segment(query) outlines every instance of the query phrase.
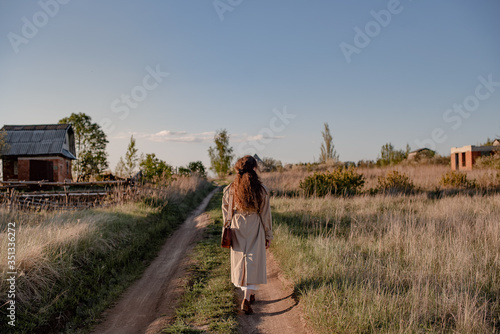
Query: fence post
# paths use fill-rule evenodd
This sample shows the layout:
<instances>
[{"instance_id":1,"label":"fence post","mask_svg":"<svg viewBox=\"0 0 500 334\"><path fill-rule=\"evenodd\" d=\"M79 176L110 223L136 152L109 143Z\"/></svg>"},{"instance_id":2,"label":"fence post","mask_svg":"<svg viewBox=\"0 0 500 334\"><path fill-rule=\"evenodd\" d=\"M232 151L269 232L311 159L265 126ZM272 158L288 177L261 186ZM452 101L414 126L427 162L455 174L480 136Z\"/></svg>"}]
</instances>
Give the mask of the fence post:
<instances>
[{"instance_id":1,"label":"fence post","mask_svg":"<svg viewBox=\"0 0 500 334\"><path fill-rule=\"evenodd\" d=\"M16 195L15 192L15 188L11 187L13 188L9 188L8 191L9 196L7 197L9 198L8 202L9 212L12 212L14 208L15 204L15 200Z\"/></svg>"},{"instance_id":2,"label":"fence post","mask_svg":"<svg viewBox=\"0 0 500 334\"><path fill-rule=\"evenodd\" d=\"M68 187L66 186L64 186L65 197L65 201L66 207L69 207L69 200Z\"/></svg>"}]
</instances>

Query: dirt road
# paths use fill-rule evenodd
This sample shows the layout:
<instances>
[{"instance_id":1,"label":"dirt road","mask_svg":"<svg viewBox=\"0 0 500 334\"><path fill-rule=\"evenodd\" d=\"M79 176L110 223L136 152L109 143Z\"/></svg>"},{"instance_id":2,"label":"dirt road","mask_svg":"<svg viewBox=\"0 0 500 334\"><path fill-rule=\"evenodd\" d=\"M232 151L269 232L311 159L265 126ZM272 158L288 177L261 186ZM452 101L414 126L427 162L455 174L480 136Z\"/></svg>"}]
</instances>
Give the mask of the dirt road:
<instances>
[{"instance_id":1,"label":"dirt road","mask_svg":"<svg viewBox=\"0 0 500 334\"><path fill-rule=\"evenodd\" d=\"M168 239L157 257L146 270L142 277L126 291L116 305L104 314L104 321L94 329L93 334L156 334L161 332L173 318L176 305L182 293L182 279L186 273L187 263L187 256L197 241L202 235L202 230L211 222L208 214L203 212L217 189L207 196L199 206L186 220L174 234ZM257 293L257 300L253 307L256 314L250 315L240 315L239 320L242 334L256 333L275 334L297 334L307 333L303 323L300 307L292 297L293 288L283 279L279 267L271 254L268 250L267 258L268 284L262 286ZM243 300L240 289L239 301Z\"/></svg>"},{"instance_id":2,"label":"dirt road","mask_svg":"<svg viewBox=\"0 0 500 334\"><path fill-rule=\"evenodd\" d=\"M193 247L196 240L201 236L202 229L210 223L208 214L202 214L210 200L218 189L211 192L178 229L166 242L160 251L157 257L146 270L141 278L128 289L118 302L116 306L105 312L104 317L105 321L96 327L93 333L98 334L127 334L160 333L174 312L175 300L179 298L180 292L180 280L186 267L185 256Z\"/></svg>"},{"instance_id":3,"label":"dirt road","mask_svg":"<svg viewBox=\"0 0 500 334\"><path fill-rule=\"evenodd\" d=\"M305 326L305 323L302 314L301 306L295 301L292 294L293 290L289 283L285 280L277 263L271 253L267 250L267 284L260 287L256 294L256 301L252 306L255 313L251 315L239 314L240 333L245 334L298 334L309 333ZM240 291L239 296L239 301L243 299L243 295Z\"/></svg>"}]
</instances>

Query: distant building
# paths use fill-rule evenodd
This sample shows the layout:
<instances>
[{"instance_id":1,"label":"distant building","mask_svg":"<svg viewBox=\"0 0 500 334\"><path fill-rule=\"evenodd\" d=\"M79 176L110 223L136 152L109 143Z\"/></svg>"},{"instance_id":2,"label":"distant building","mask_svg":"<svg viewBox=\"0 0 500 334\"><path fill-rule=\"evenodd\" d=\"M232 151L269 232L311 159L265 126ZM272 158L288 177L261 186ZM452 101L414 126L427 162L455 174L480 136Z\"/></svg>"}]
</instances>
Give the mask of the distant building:
<instances>
[{"instance_id":1,"label":"distant building","mask_svg":"<svg viewBox=\"0 0 500 334\"><path fill-rule=\"evenodd\" d=\"M435 151L432 150L427 148L422 148L408 153L407 161L408 160L415 160L418 158L422 157L426 157L430 158L434 156L435 155Z\"/></svg>"},{"instance_id":2,"label":"distant building","mask_svg":"<svg viewBox=\"0 0 500 334\"><path fill-rule=\"evenodd\" d=\"M72 160L76 159L74 132L70 124L50 124L48 125L6 125L1 129L6 131L6 150L2 155L2 169L4 181L44 181L63 182L66 180L72 180L71 167L72 169Z\"/></svg>"},{"instance_id":3,"label":"distant building","mask_svg":"<svg viewBox=\"0 0 500 334\"><path fill-rule=\"evenodd\" d=\"M484 156L489 156L500 150L500 140L496 139L492 146L477 146L471 145L458 148L455 147L451 149L451 166L452 170L472 170L475 163L478 158Z\"/></svg>"}]
</instances>

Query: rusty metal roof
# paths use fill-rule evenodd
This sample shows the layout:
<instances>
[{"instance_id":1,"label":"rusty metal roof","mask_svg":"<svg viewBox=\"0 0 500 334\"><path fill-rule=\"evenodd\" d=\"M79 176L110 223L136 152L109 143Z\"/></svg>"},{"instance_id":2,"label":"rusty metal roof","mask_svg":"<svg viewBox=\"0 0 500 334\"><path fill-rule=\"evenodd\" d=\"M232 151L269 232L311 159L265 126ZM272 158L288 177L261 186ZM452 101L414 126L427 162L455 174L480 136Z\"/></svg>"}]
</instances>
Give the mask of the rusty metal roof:
<instances>
[{"instance_id":1,"label":"rusty metal roof","mask_svg":"<svg viewBox=\"0 0 500 334\"><path fill-rule=\"evenodd\" d=\"M71 135L74 135L70 124L47 124L45 125L6 125L1 129L6 131L7 152L2 155L7 156L28 156L51 155L61 155L75 160L74 154L62 148L66 139L66 133L71 130Z\"/></svg>"},{"instance_id":2,"label":"rusty metal roof","mask_svg":"<svg viewBox=\"0 0 500 334\"><path fill-rule=\"evenodd\" d=\"M4 125L3 130L8 131L12 130L17 131L30 130L28 131L41 130L67 130L70 125L68 124L44 124L40 125Z\"/></svg>"}]
</instances>

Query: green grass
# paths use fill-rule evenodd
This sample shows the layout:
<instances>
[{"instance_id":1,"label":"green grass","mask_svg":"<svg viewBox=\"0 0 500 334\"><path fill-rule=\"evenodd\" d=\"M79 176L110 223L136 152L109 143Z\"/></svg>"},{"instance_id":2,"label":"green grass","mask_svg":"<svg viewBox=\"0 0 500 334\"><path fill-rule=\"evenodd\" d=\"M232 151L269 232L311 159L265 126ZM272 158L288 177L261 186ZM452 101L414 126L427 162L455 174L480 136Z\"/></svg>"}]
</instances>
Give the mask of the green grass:
<instances>
[{"instance_id":1,"label":"green grass","mask_svg":"<svg viewBox=\"0 0 500 334\"><path fill-rule=\"evenodd\" d=\"M99 317L101 313L115 301L125 289L139 277L157 253L164 241L214 187L207 184L197 191L188 193L180 200L161 203L144 201L106 209L89 210L72 213L66 213L51 218L52 229L56 231L59 223L62 228L80 224L80 220L87 220L91 222L86 232L73 239L69 238L63 239L59 242L46 242L41 249L43 264L37 263L28 268L23 269L23 275L17 278L17 288L19 297L25 296L25 303L18 303L16 318L16 333L86 333ZM18 231L20 236L27 235L29 230L35 228L26 221L24 229ZM0 332L7 330L5 320L0 325ZM1 317L5 318L2 308Z\"/></svg>"},{"instance_id":2,"label":"green grass","mask_svg":"<svg viewBox=\"0 0 500 334\"><path fill-rule=\"evenodd\" d=\"M292 282L303 306L308 323L318 333L500 333L500 226L498 219L500 212L500 196L460 196L431 200L423 195L409 196L373 196L346 198L305 199L301 198L272 198L274 240L272 250L285 273Z\"/></svg>"},{"instance_id":3,"label":"green grass","mask_svg":"<svg viewBox=\"0 0 500 334\"><path fill-rule=\"evenodd\" d=\"M188 281L185 286L185 291L179 306L176 311L175 322L163 331L167 333L237 333L237 311L234 299L234 288L230 281L230 266L228 250L220 248L220 243L222 224L222 215L221 208L222 192L218 192L212 199L207 209L213 221L206 229L204 238L195 248L191 257L193 262L189 269Z\"/></svg>"}]
</instances>

